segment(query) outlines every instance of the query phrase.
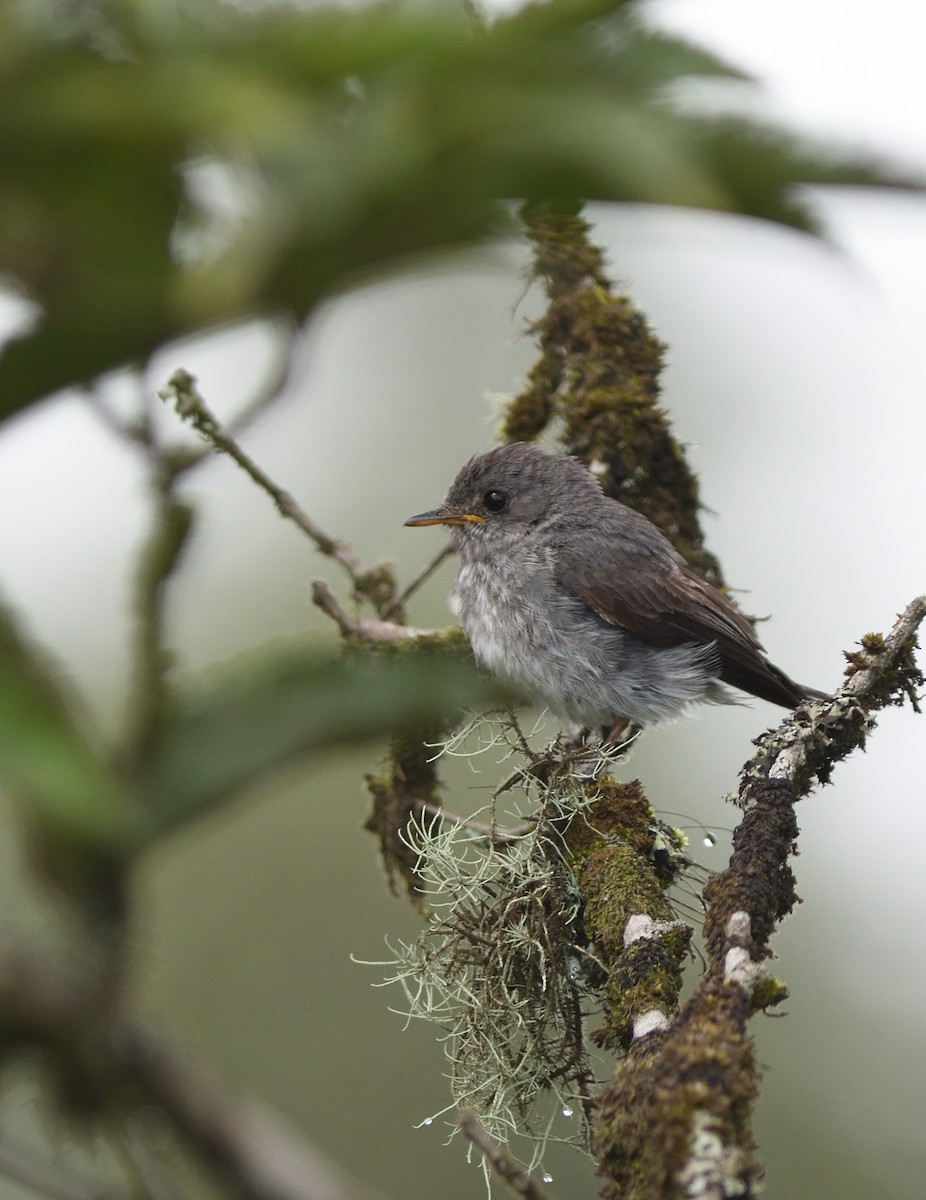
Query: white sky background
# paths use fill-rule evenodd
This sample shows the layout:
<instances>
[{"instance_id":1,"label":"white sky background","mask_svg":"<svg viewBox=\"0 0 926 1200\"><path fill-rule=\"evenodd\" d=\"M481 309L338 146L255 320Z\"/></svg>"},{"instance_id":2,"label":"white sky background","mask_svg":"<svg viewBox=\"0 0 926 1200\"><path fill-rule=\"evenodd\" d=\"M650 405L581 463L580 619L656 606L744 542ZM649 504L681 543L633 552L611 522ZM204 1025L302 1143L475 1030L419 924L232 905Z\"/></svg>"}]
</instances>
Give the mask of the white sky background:
<instances>
[{"instance_id":1,"label":"white sky background","mask_svg":"<svg viewBox=\"0 0 926 1200\"><path fill-rule=\"evenodd\" d=\"M922 393L926 281L926 198L847 191L820 201L836 249L769 226L703 214L596 209L593 213L619 276L671 346L665 399L702 481L709 540L732 582L750 590L745 607L774 614L762 633L773 658L796 677L823 688L838 682L842 651L869 629L886 629L897 610L926 588L926 413ZM762 1059L771 1064L759 1140L771 1160L770 1196L827 1194L827 1144L844 1156L846 1134L857 1147L860 1196L876 1176L879 1196L899 1200L922 1193L926 1038L922 1026L924 876L926 719L889 711L866 753L837 771L835 785L802 804L798 891L806 901L775 943L794 996L785 1023L760 1022ZM520 333L530 306L511 316L520 291L517 252L372 287L331 305L310 332L302 392L252 433L247 448L325 525L372 558L385 550L410 571L437 542L425 532L400 529L405 516L439 501L457 465L492 439L488 393L513 389L533 357ZM139 540L144 503L138 466L76 403L64 401L19 421L0 437L0 577L3 587L105 715L120 694L130 593L124 570L126 547ZM822 1L663 0L652 9L670 27L705 43L764 80L768 112L808 130L865 145L926 176L926 14L913 0L833 4ZM192 663L214 660L307 625L307 579L317 572L337 580L226 463L218 463L195 480L206 511L174 611L177 642ZM643 777L656 804L693 811L706 823L733 824L719 800L774 710L716 710L648 738L629 768ZM179 364L193 370L216 409L225 413L258 375L267 340L253 332L164 352L163 379ZM442 584L423 600L416 619L443 621ZM383 446L394 447L396 471L382 472ZM683 802L679 778L698 781ZM802 1103L815 1105L810 1127Z\"/></svg>"}]
</instances>

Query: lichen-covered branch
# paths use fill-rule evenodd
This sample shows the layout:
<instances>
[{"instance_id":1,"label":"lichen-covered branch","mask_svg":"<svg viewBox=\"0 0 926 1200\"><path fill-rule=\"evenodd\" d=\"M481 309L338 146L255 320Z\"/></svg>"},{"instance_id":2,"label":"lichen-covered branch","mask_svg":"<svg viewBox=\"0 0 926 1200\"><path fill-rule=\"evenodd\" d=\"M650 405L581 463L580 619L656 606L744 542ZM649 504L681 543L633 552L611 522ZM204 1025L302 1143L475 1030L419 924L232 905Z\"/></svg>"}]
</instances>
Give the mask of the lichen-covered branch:
<instances>
[{"instance_id":1,"label":"lichen-covered branch","mask_svg":"<svg viewBox=\"0 0 926 1200\"><path fill-rule=\"evenodd\" d=\"M916 630L926 615L926 597L919 597L904 611L888 638L868 634L859 653L848 655L847 683L829 702L809 702L755 743L758 751L742 772L738 801L745 814L735 833L731 863L705 887L708 972L676 1019L633 1045L600 1098L596 1136L606 1200L716 1200L753 1196L761 1171L751 1132L752 1107L758 1090L758 1073L747 1022L752 1014L780 1002L788 993L783 984L768 974L763 964L773 930L796 902L790 861L798 831L793 805L819 781L827 781L834 765L863 744L873 726L872 713L888 704L912 700L924 680L913 659Z\"/></svg>"},{"instance_id":2,"label":"lichen-covered branch","mask_svg":"<svg viewBox=\"0 0 926 1200\"><path fill-rule=\"evenodd\" d=\"M616 1052L625 1050L633 1041L667 1025L678 1006L683 964L689 950L692 928L677 919L667 892L686 864L675 833L657 819L638 781L625 784L606 777L587 782L584 789L591 803L588 813L573 819L565 836L582 898L585 935L607 974L602 1010L605 1024L592 1035L597 1044Z\"/></svg>"},{"instance_id":3,"label":"lichen-covered branch","mask_svg":"<svg viewBox=\"0 0 926 1200\"><path fill-rule=\"evenodd\" d=\"M902 703L906 697L917 707L916 691L924 682L914 659L916 630L926 615L926 597L919 597L908 606L887 638L871 633L861 640L861 650L847 655L846 684L829 701L804 703L790 718L755 741L756 753L743 769L736 801L745 813L734 835L733 854L728 867L713 878L704 891L709 910L705 924L706 945L713 973L721 974L728 937L728 923L736 912L749 914L751 956L765 958L770 934L795 903L793 879L788 863L798 831L793 805L818 782L828 782L835 764L863 745L874 726L873 713L890 704Z\"/></svg>"},{"instance_id":4,"label":"lichen-covered branch","mask_svg":"<svg viewBox=\"0 0 926 1200\"><path fill-rule=\"evenodd\" d=\"M661 528L691 565L716 587L724 585L718 562L706 549L699 521L700 504L698 483L660 405L660 378L665 348L630 298L616 290L607 274L603 251L589 237L590 227L576 209L533 204L522 209L522 220L533 247L532 277L544 285L548 299L546 311L531 329L538 339L541 355L529 374L527 387L509 403L501 430L504 440L535 440L555 418L561 418L561 447L595 470L606 493L641 512Z\"/></svg>"}]
</instances>

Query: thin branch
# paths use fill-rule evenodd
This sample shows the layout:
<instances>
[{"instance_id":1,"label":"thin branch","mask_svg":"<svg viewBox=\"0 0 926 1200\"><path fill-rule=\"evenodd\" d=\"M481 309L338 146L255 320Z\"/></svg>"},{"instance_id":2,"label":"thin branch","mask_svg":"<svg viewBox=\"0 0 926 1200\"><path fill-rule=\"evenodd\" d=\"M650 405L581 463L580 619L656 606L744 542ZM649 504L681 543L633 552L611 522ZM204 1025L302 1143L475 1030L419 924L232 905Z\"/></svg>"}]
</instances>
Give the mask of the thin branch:
<instances>
[{"instance_id":1,"label":"thin branch","mask_svg":"<svg viewBox=\"0 0 926 1200\"><path fill-rule=\"evenodd\" d=\"M460 1129L466 1137L480 1152L498 1177L516 1194L530 1200L553 1200L552 1195L540 1184L496 1142L489 1136L473 1113L464 1111L460 1118Z\"/></svg>"},{"instance_id":2,"label":"thin branch","mask_svg":"<svg viewBox=\"0 0 926 1200\"><path fill-rule=\"evenodd\" d=\"M0 1145L0 1174L51 1200L129 1200L125 1191L80 1177L79 1173L68 1166L66 1176L24 1149L3 1141Z\"/></svg>"},{"instance_id":3,"label":"thin branch","mask_svg":"<svg viewBox=\"0 0 926 1200\"><path fill-rule=\"evenodd\" d=\"M431 560L424 565L392 603L382 614L384 619L388 619L395 614L401 611L411 596L429 579L445 560L455 552L452 543L448 542L437 553Z\"/></svg>"},{"instance_id":4,"label":"thin branch","mask_svg":"<svg viewBox=\"0 0 926 1200\"><path fill-rule=\"evenodd\" d=\"M441 635L439 630L418 628L384 620L366 619L353 620L344 610L324 580L313 580L312 585L312 602L334 621L344 637L355 638L371 642L383 642L431 638Z\"/></svg>"},{"instance_id":5,"label":"thin branch","mask_svg":"<svg viewBox=\"0 0 926 1200\"><path fill-rule=\"evenodd\" d=\"M151 428L148 414L143 404L140 404L138 416L132 420L123 419L110 405L104 395L101 383L97 381L84 392L91 407L103 424L117 439L138 445L148 452L153 444L153 432Z\"/></svg>"},{"instance_id":6,"label":"thin branch","mask_svg":"<svg viewBox=\"0 0 926 1200\"><path fill-rule=\"evenodd\" d=\"M290 320L279 319L276 323L278 331L282 331L283 340L273 365L268 369L256 391L230 423L226 432L236 437L253 423L255 419L281 396L292 379L297 348L298 326ZM152 397L165 398L151 380L151 365L150 361L140 378L141 416L134 422L124 422L109 408L98 386L91 391L90 398L98 414L106 425L118 436L150 448L153 442L153 415L145 409ZM164 455L175 475L179 476L214 458L215 447L211 445L197 449L172 447L165 449Z\"/></svg>"},{"instance_id":7,"label":"thin branch","mask_svg":"<svg viewBox=\"0 0 926 1200\"><path fill-rule=\"evenodd\" d=\"M377 1200L377 1192L356 1181L262 1105L240 1099L211 1079L186 1055L176 1051L149 1026L100 1002L94 967L83 956L42 958L30 948L9 946L0 960L0 1006L9 1043L43 1048L68 1085L107 1118L123 1120L153 1107L160 1109L201 1164L210 1168L238 1200ZM7 1154L0 1166L24 1179L27 1172L55 1200L110 1200L110 1195L100 1188L68 1189L53 1175L32 1164L18 1164Z\"/></svg>"},{"instance_id":8,"label":"thin branch","mask_svg":"<svg viewBox=\"0 0 926 1200\"><path fill-rule=\"evenodd\" d=\"M362 571L361 563L350 547L342 541L327 534L298 504L290 494L273 481L241 447L210 410L198 389L194 376L180 368L171 377L166 387L159 394L163 400L173 400L179 416L188 422L218 450L229 455L271 499L282 516L296 525L315 545L320 552L336 560L355 584Z\"/></svg>"},{"instance_id":9,"label":"thin branch","mask_svg":"<svg viewBox=\"0 0 926 1200\"><path fill-rule=\"evenodd\" d=\"M162 1108L191 1147L242 1200L378 1200L379 1194L355 1180L262 1105L237 1099L191 1066L188 1056L171 1051L166 1044L141 1025L127 1021L120 1025L113 1040L122 1070L140 1090L146 1101Z\"/></svg>"},{"instance_id":10,"label":"thin branch","mask_svg":"<svg viewBox=\"0 0 926 1200\"><path fill-rule=\"evenodd\" d=\"M281 320L276 323L278 329L282 329L285 340L274 365L267 373L257 391L229 424L228 432L235 437L247 429L268 407L272 406L288 387L293 378L296 354L299 344L297 336L299 331L298 325L290 319Z\"/></svg>"},{"instance_id":11,"label":"thin branch","mask_svg":"<svg viewBox=\"0 0 926 1200\"><path fill-rule=\"evenodd\" d=\"M157 506L154 522L140 560L136 588L136 677L134 687L134 717L129 742L129 760L136 768L147 759L157 738L166 698L166 675L170 665L170 658L165 645L166 588L177 567L193 523L193 510L175 499L173 492L174 474L155 456L154 467L156 476Z\"/></svg>"},{"instance_id":12,"label":"thin branch","mask_svg":"<svg viewBox=\"0 0 926 1200\"><path fill-rule=\"evenodd\" d=\"M160 444L150 404L150 392L138 381L137 414L134 419L123 419L109 406L99 382L86 392L90 405L106 427L120 439L139 446L148 460L155 511L151 528L139 560L136 582L136 652L132 661L135 673L126 757L130 766L138 767L148 756L156 739L165 700L166 676L171 661L164 639L166 587L178 565L193 522L193 509L177 500L175 493L177 478L190 462L188 457L166 449Z\"/></svg>"}]
</instances>

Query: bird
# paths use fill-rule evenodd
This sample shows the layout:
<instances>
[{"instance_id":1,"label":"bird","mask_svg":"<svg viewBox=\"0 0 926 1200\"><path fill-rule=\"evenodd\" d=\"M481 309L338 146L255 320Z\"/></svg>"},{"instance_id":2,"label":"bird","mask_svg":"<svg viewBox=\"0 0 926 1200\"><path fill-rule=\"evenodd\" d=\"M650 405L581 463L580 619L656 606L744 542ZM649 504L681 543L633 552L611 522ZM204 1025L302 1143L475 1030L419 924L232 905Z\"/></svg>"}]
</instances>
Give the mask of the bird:
<instances>
[{"instance_id":1,"label":"bird","mask_svg":"<svg viewBox=\"0 0 926 1200\"><path fill-rule=\"evenodd\" d=\"M448 526L460 560L448 602L464 631L478 662L538 706L584 728L645 728L681 718L697 703L742 703L734 689L789 709L827 694L797 683L768 659L752 627L721 592L697 575L652 521L604 493L597 477L573 456L543 451L532 443L514 441L479 454L461 467L441 507L408 518L406 526Z\"/></svg>"}]
</instances>

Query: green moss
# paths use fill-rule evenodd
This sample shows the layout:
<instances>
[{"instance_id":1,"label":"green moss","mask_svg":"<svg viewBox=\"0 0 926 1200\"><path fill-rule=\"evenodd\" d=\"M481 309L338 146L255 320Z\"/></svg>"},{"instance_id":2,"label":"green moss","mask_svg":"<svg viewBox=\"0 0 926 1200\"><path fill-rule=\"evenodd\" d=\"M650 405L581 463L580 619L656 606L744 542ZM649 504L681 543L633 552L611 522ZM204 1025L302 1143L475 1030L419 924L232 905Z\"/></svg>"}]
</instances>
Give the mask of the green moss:
<instances>
[{"instance_id":1,"label":"green moss","mask_svg":"<svg viewBox=\"0 0 926 1200\"><path fill-rule=\"evenodd\" d=\"M639 780L624 783L609 779L586 781L583 789L586 796L594 799L594 805L587 821L573 821L566 835L567 844L573 856L580 858L591 850L619 839L644 855L648 854L654 839L655 816Z\"/></svg>"},{"instance_id":2,"label":"green moss","mask_svg":"<svg viewBox=\"0 0 926 1200\"><path fill-rule=\"evenodd\" d=\"M767 976L760 980L752 992L752 1008L754 1012L763 1011L784 1002L789 996L789 990L783 981L773 976Z\"/></svg>"},{"instance_id":3,"label":"green moss","mask_svg":"<svg viewBox=\"0 0 926 1200\"><path fill-rule=\"evenodd\" d=\"M697 571L714 584L722 585L718 562L704 549L697 480L688 467L683 452L658 401L665 348L629 297L615 290L606 272L603 253L590 239L588 225L573 207L567 211L536 205L525 208L522 214L534 251L533 275L544 283L549 301L544 317L531 328L542 351L523 392L510 402L501 430L503 440L536 440L555 419L562 421L560 438L564 450L596 468L606 493L634 507L656 523Z\"/></svg>"},{"instance_id":4,"label":"green moss","mask_svg":"<svg viewBox=\"0 0 926 1200\"><path fill-rule=\"evenodd\" d=\"M607 1200L660 1200L680 1194L676 1176L690 1156L692 1136L699 1116L708 1116L712 1131L727 1150L731 1195L743 1192L759 1175L751 1132L751 1115L757 1089L757 1073L752 1042L744 1031L750 1002L741 989L712 978L701 985L682 1017L666 1032L635 1047L602 1093L597 1110L595 1147L606 1182L601 1195Z\"/></svg>"},{"instance_id":5,"label":"green moss","mask_svg":"<svg viewBox=\"0 0 926 1200\"><path fill-rule=\"evenodd\" d=\"M593 1034L596 1043L611 1050L627 1049L631 1042L634 1020L643 1013L658 1010L670 1016L677 1008L682 979L682 966L688 950L692 930L686 927L678 927L679 936L664 935L641 939L624 948L615 963L609 979L607 994L609 1009L605 1026Z\"/></svg>"},{"instance_id":6,"label":"green moss","mask_svg":"<svg viewBox=\"0 0 926 1200\"><path fill-rule=\"evenodd\" d=\"M923 689L926 679L917 664L915 654L918 648L918 640L914 635L904 643L896 657L886 666L884 662L886 643L884 636L878 633L868 633L860 640L861 650L844 654L848 664L845 674L847 680L861 670L873 669L877 672L875 686L867 691L864 704L865 712L873 712L889 705L902 705L906 699L910 699L915 710L919 711L918 693Z\"/></svg>"},{"instance_id":7,"label":"green moss","mask_svg":"<svg viewBox=\"0 0 926 1200\"><path fill-rule=\"evenodd\" d=\"M670 1015L676 1009L682 980L682 965L687 955L692 930L676 921L666 890L668 879L652 856L658 830L653 811L638 781L623 784L609 779L586 783L586 791L596 796L595 806L581 819L573 821L565 836L583 903L584 932L607 973L604 1010L605 1024L592 1035L598 1044L614 1051L629 1046L635 1017L656 1008ZM635 915L645 915L661 925L658 930L625 946L624 935L628 920Z\"/></svg>"},{"instance_id":8,"label":"green moss","mask_svg":"<svg viewBox=\"0 0 926 1200\"><path fill-rule=\"evenodd\" d=\"M355 636L345 636L342 643L348 652L356 653L365 658L374 657L384 659L406 659L410 656L424 658L430 656L451 657L465 661L473 659L469 640L458 626L451 626L424 636L377 640Z\"/></svg>"}]
</instances>

